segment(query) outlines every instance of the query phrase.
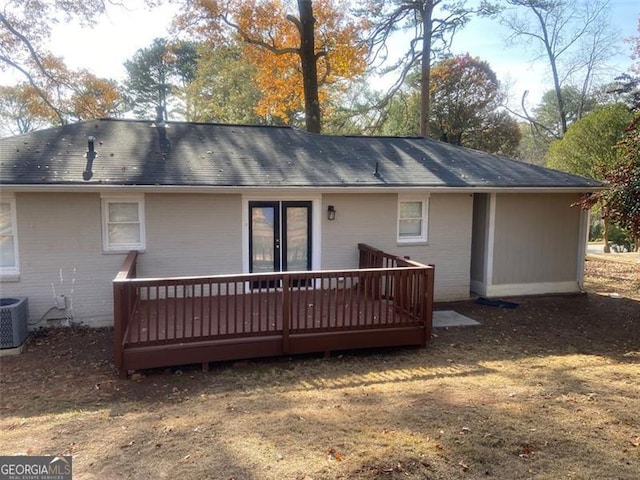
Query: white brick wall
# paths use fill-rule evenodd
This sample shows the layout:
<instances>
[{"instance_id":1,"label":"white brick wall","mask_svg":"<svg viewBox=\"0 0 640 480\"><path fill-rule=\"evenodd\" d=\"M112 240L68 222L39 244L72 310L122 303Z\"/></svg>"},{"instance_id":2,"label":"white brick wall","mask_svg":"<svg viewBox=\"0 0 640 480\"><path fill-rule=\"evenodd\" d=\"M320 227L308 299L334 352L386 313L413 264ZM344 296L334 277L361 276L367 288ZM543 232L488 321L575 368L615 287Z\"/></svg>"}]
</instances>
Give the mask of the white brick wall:
<instances>
[{"instance_id":1,"label":"white brick wall","mask_svg":"<svg viewBox=\"0 0 640 480\"><path fill-rule=\"evenodd\" d=\"M28 296L31 321L39 319L49 308L55 305L55 295L67 295L69 308L63 313L53 311L47 318L60 318L70 315L76 321L96 326L112 324L112 281L125 256L118 254L102 255L100 194L42 193L19 193L15 194L20 255L20 279L16 282L1 282L0 287L2 296Z\"/></svg>"},{"instance_id":2,"label":"white brick wall","mask_svg":"<svg viewBox=\"0 0 640 480\"><path fill-rule=\"evenodd\" d=\"M0 296L28 296L31 321L38 320L55 302L55 296L65 295L69 301L66 313L52 312L47 318L61 318L68 314L74 321L94 326L111 325L113 320L112 281L127 254L103 254L101 232L101 202L99 193L16 193L16 202L20 257L20 277L18 281L0 281ZM353 268L357 266L357 243L363 242L392 253L411 256L415 260L436 265L436 300L468 298L471 233L472 196L463 194L434 194L430 196L429 241L427 245L401 246L396 241L397 194L331 194L323 196L323 213L330 204L337 208L337 220L330 223L322 214L322 269ZM138 259L138 276L202 275L238 273L242 271L242 195L174 194L145 194L145 208L147 249Z\"/></svg>"},{"instance_id":3,"label":"white brick wall","mask_svg":"<svg viewBox=\"0 0 640 480\"><path fill-rule=\"evenodd\" d=\"M146 253L140 256L138 276L145 277L208 275L242 273L241 244L241 195L167 194L146 194L145 198L147 241Z\"/></svg>"},{"instance_id":4,"label":"white brick wall","mask_svg":"<svg viewBox=\"0 0 640 480\"><path fill-rule=\"evenodd\" d=\"M0 296L29 296L30 321L37 321L55 302L55 296L64 295L68 298L68 308L65 312L53 311L46 318L72 317L73 321L95 326L111 325L113 321L112 281L127 254L103 253L101 233L101 206L100 193L21 193L15 194L20 254L20 277L18 281L1 281ZM165 276L239 273L242 269L241 254L241 195L146 194L145 201L147 248L138 258L138 276Z\"/></svg>"},{"instance_id":5,"label":"white brick wall","mask_svg":"<svg viewBox=\"0 0 640 480\"><path fill-rule=\"evenodd\" d=\"M323 196L323 210L326 211L328 205L334 205L337 211L336 220L331 222L324 218L323 224L322 256L324 269L336 269L357 267L358 258L357 243L366 243L382 250L402 256L409 255L411 259L436 266L435 287L434 295L437 301L469 298L470 284L470 262L473 197L469 194L431 194L429 202L429 236L427 244L415 245L402 245L397 243L397 208L398 195L394 193L387 194L327 194Z\"/></svg>"}]
</instances>

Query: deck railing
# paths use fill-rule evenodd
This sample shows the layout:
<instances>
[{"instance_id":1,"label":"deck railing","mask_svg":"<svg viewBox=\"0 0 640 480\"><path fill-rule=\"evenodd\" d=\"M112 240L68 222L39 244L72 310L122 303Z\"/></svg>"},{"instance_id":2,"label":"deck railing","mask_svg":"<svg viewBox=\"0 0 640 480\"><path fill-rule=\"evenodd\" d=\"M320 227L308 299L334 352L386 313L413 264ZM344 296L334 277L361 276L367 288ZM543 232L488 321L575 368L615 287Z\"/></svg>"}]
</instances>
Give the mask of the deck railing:
<instances>
[{"instance_id":1,"label":"deck railing","mask_svg":"<svg viewBox=\"0 0 640 480\"><path fill-rule=\"evenodd\" d=\"M325 271L286 272L254 274L135 279L137 254L130 253L114 281L114 324L116 364L121 370L124 349L128 346L139 347L194 342L210 339L231 339L243 337L278 336L282 338L283 353L287 354L290 335L324 332L334 332L419 326L424 328L424 344L431 337L434 268L392 255L359 243L360 269Z\"/></svg>"}]
</instances>

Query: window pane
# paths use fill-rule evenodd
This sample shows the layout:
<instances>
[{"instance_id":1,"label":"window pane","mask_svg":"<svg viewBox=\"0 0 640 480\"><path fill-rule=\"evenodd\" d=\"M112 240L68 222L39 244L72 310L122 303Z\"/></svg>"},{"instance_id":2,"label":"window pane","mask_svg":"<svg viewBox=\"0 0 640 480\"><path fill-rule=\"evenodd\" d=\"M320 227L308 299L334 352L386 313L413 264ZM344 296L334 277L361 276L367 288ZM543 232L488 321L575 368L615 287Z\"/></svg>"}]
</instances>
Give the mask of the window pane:
<instances>
[{"instance_id":1,"label":"window pane","mask_svg":"<svg viewBox=\"0 0 640 480\"><path fill-rule=\"evenodd\" d=\"M11 236L0 236L0 268L11 268L16 266L15 250L14 245L14 238Z\"/></svg>"},{"instance_id":2,"label":"window pane","mask_svg":"<svg viewBox=\"0 0 640 480\"><path fill-rule=\"evenodd\" d=\"M139 222L138 213L138 203L109 203L109 222Z\"/></svg>"},{"instance_id":3,"label":"window pane","mask_svg":"<svg viewBox=\"0 0 640 480\"><path fill-rule=\"evenodd\" d=\"M400 220L399 225L399 233L400 237L420 237L422 233L422 220Z\"/></svg>"},{"instance_id":4,"label":"window pane","mask_svg":"<svg viewBox=\"0 0 640 480\"><path fill-rule=\"evenodd\" d=\"M265 273L274 271L275 257L274 247L275 239L275 208L266 206L264 207L252 207L251 211L252 219L252 248L251 271L257 273Z\"/></svg>"},{"instance_id":5,"label":"window pane","mask_svg":"<svg viewBox=\"0 0 640 480\"><path fill-rule=\"evenodd\" d=\"M287 223L287 230L286 234L287 238L287 269L290 271L303 271L307 269L308 261L308 209L305 207L286 207Z\"/></svg>"},{"instance_id":6,"label":"window pane","mask_svg":"<svg viewBox=\"0 0 640 480\"><path fill-rule=\"evenodd\" d=\"M128 244L140 244L140 229L139 224L109 224L108 229L109 245Z\"/></svg>"},{"instance_id":7,"label":"window pane","mask_svg":"<svg viewBox=\"0 0 640 480\"><path fill-rule=\"evenodd\" d=\"M415 202L401 202L400 207L400 218L422 218L422 202L417 201Z\"/></svg>"},{"instance_id":8,"label":"window pane","mask_svg":"<svg viewBox=\"0 0 640 480\"><path fill-rule=\"evenodd\" d=\"M8 203L0 203L0 235L12 235L11 216L11 205Z\"/></svg>"}]
</instances>

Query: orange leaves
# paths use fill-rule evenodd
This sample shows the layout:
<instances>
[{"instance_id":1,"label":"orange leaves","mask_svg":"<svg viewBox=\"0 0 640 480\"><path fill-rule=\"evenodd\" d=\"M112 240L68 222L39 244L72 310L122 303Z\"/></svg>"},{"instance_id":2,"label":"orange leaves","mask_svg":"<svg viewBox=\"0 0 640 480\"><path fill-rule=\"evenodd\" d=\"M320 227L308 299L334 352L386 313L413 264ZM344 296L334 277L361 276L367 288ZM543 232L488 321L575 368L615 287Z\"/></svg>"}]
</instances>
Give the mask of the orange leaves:
<instances>
[{"instance_id":1,"label":"orange leaves","mask_svg":"<svg viewBox=\"0 0 640 480\"><path fill-rule=\"evenodd\" d=\"M0 61L0 70L10 68L20 74L26 83L16 86L29 101L16 104L26 107L25 116L51 123L63 123L71 118L82 118L86 115L91 116L98 112L103 115L111 111L119 98L115 91L115 86L91 76L86 72L75 72L68 69L63 60L50 52L48 43L53 25L73 21L78 22L82 25L93 25L107 10L109 3L102 0L85 0L81 2L72 2L64 0L32 0L26 9L24 2L7 2L0 14L0 45L2 45L3 57ZM144 3L151 4L156 0L136 0L127 3L127 7ZM76 115L73 111L77 103L84 113ZM95 92L96 97L90 99L84 92ZM92 106L87 105L87 100L91 100Z\"/></svg>"},{"instance_id":2,"label":"orange leaves","mask_svg":"<svg viewBox=\"0 0 640 480\"><path fill-rule=\"evenodd\" d=\"M333 447L330 447L327 452L327 455L328 459L338 461L342 461L345 457L338 451Z\"/></svg>"},{"instance_id":3,"label":"orange leaves","mask_svg":"<svg viewBox=\"0 0 640 480\"><path fill-rule=\"evenodd\" d=\"M230 2L219 0L194 0L192 11L180 17L179 24L209 41L216 42L233 37L245 44L244 53L251 64L257 66L256 83L262 95L256 110L257 114L267 117L277 117L288 122L293 115L304 110L304 94L300 52L301 41L300 24L294 2L282 0L241 0ZM366 67L367 46L359 35L366 27L365 22L348 16L349 2L342 0L314 0L313 6L316 61L320 104L326 103L340 90L342 81L361 75Z\"/></svg>"},{"instance_id":4,"label":"orange leaves","mask_svg":"<svg viewBox=\"0 0 640 480\"><path fill-rule=\"evenodd\" d=\"M50 105L54 104L68 118L83 120L111 116L117 109L122 99L115 82L98 78L86 71L75 72L68 70L60 60L53 57L46 57L42 62L47 66L50 78L41 78L40 90L26 83L8 87L0 87L0 95L4 101L0 103L0 118L14 122L18 125L20 131L11 133L22 133L49 124L56 124L59 120L58 114ZM49 102L43 100L43 94Z\"/></svg>"},{"instance_id":5,"label":"orange leaves","mask_svg":"<svg viewBox=\"0 0 640 480\"><path fill-rule=\"evenodd\" d=\"M260 40L276 49L295 48L299 47L299 34L296 24L286 19L287 15L295 13L287 11L286 6L279 0L265 0L260 2L252 1L236 2L237 10L234 14L238 25L238 31L243 40Z\"/></svg>"},{"instance_id":6,"label":"orange leaves","mask_svg":"<svg viewBox=\"0 0 640 480\"><path fill-rule=\"evenodd\" d=\"M78 89L72 96L70 100L70 107L79 120L107 117L111 116L117 109L121 101L121 96L118 90L117 84L113 81L101 79L86 71L81 71L79 77L79 82Z\"/></svg>"},{"instance_id":7,"label":"orange leaves","mask_svg":"<svg viewBox=\"0 0 640 480\"><path fill-rule=\"evenodd\" d=\"M55 121L55 112L48 107L39 95L37 90L29 84L24 83L13 86L0 86L0 123L2 123L2 128L0 128L0 135L7 134L16 134L25 133L49 123Z\"/></svg>"}]
</instances>

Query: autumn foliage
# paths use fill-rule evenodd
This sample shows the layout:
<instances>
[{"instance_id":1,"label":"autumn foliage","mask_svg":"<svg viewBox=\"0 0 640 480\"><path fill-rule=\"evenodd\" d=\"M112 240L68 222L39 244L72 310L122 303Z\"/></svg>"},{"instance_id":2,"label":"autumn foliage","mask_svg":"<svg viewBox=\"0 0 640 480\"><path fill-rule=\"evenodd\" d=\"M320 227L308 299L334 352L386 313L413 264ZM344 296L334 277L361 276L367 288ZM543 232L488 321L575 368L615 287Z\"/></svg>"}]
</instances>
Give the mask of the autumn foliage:
<instances>
[{"instance_id":1,"label":"autumn foliage","mask_svg":"<svg viewBox=\"0 0 640 480\"><path fill-rule=\"evenodd\" d=\"M88 0L80 2L73 2L62 0L35 0L28 2L7 2L0 13L0 71L11 70L25 80L13 93L21 109L26 109L26 116L47 123L64 123L68 121L110 115L117 107L120 97L114 82L102 80L85 70L75 71L68 69L63 60L48 50L53 24L76 21L85 26L93 26L98 16L105 13L107 3L102 0ZM2 116L7 116L3 109Z\"/></svg>"},{"instance_id":2,"label":"autumn foliage","mask_svg":"<svg viewBox=\"0 0 640 480\"><path fill-rule=\"evenodd\" d=\"M487 62L466 54L444 59L432 67L430 88L431 102L431 119L433 133L442 141L490 152L512 155L517 147L520 137L517 123L501 109L502 95L496 75Z\"/></svg>"},{"instance_id":3,"label":"autumn foliage","mask_svg":"<svg viewBox=\"0 0 640 480\"><path fill-rule=\"evenodd\" d=\"M257 67L256 82L261 94L255 113L262 117L279 119L288 122L298 113L304 110L303 78L300 58L301 36L290 2L283 0L240 0L231 2L220 0L195 0L191 2L189 13L183 14L177 21L178 27L184 27L204 40L218 45L233 39L244 44L244 53L249 61ZM316 61L319 99L326 115L332 100L346 87L346 82L363 73L366 68L367 47L359 37L364 26L363 21L348 16L348 2L337 0L314 0L313 5Z\"/></svg>"}]
</instances>

